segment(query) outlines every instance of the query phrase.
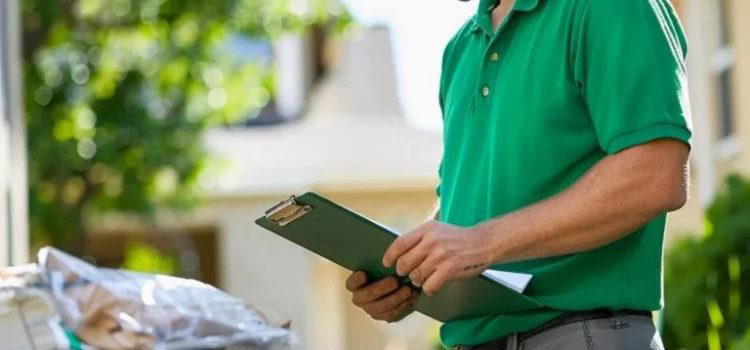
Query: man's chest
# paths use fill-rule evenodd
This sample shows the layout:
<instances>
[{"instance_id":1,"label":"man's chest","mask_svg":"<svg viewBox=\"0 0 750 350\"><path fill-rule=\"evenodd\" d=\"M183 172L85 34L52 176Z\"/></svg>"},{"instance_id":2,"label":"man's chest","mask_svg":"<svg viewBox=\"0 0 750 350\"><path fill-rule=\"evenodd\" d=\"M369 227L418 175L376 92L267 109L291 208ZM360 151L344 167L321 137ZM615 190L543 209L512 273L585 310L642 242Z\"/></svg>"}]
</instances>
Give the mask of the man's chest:
<instances>
[{"instance_id":1,"label":"man's chest","mask_svg":"<svg viewBox=\"0 0 750 350\"><path fill-rule=\"evenodd\" d=\"M446 58L447 65L443 73L444 120L446 127L468 127L477 122L483 127L496 126L538 127L543 124L564 124L563 128L574 123L586 113L580 87L573 77L575 45L570 39L568 22L564 18L544 17L522 13L512 13L505 20L497 33L489 32L476 23L472 25L458 37L455 45ZM496 19L503 21L501 12Z\"/></svg>"}]
</instances>

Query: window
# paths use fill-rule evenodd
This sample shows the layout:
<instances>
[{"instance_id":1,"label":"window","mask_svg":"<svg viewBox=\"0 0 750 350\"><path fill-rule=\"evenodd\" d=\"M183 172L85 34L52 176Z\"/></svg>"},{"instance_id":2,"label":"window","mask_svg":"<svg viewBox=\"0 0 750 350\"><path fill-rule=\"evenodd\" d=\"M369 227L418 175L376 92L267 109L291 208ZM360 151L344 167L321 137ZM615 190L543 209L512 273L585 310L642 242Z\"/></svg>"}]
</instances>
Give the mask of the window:
<instances>
[{"instance_id":1,"label":"window","mask_svg":"<svg viewBox=\"0 0 750 350\"><path fill-rule=\"evenodd\" d=\"M729 14L729 0L716 0L717 6L717 14L718 48L714 55L714 67L716 75L716 88L719 118L717 127L719 140L724 140L730 138L734 134L735 128L732 81L733 69L735 62L735 57L732 45L732 39L731 22Z\"/></svg>"},{"instance_id":2,"label":"window","mask_svg":"<svg viewBox=\"0 0 750 350\"><path fill-rule=\"evenodd\" d=\"M731 68L729 68L719 73L719 87L720 121L719 129L721 138L731 137L734 132L734 120L732 94L732 72Z\"/></svg>"}]
</instances>

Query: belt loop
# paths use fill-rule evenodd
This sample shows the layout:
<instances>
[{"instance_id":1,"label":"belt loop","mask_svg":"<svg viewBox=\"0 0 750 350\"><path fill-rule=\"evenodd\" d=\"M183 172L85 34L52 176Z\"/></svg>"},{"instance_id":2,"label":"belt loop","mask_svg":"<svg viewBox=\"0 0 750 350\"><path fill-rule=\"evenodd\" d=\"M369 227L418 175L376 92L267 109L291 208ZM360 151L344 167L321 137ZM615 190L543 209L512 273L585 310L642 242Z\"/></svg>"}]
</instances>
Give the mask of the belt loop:
<instances>
[{"instance_id":1,"label":"belt loop","mask_svg":"<svg viewBox=\"0 0 750 350\"><path fill-rule=\"evenodd\" d=\"M618 329L627 328L629 327L629 323L626 319L627 313L615 312L610 319L610 325L612 329Z\"/></svg>"},{"instance_id":2,"label":"belt loop","mask_svg":"<svg viewBox=\"0 0 750 350\"><path fill-rule=\"evenodd\" d=\"M507 343L505 349L506 350L517 350L518 342L518 337L517 332L513 334L508 336L507 339Z\"/></svg>"}]
</instances>

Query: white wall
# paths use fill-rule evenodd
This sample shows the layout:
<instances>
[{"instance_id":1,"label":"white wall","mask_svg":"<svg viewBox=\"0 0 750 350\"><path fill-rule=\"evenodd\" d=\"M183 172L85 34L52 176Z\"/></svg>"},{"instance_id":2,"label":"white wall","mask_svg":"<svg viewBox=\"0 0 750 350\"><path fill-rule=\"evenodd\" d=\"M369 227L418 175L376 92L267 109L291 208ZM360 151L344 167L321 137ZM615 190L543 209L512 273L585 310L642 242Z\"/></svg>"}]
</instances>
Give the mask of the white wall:
<instances>
[{"instance_id":1,"label":"white wall","mask_svg":"<svg viewBox=\"0 0 750 350\"><path fill-rule=\"evenodd\" d=\"M26 157L26 144L21 111L20 58L19 25L18 3L14 0L3 0L0 4L0 264L19 264L28 261L28 239Z\"/></svg>"}]
</instances>

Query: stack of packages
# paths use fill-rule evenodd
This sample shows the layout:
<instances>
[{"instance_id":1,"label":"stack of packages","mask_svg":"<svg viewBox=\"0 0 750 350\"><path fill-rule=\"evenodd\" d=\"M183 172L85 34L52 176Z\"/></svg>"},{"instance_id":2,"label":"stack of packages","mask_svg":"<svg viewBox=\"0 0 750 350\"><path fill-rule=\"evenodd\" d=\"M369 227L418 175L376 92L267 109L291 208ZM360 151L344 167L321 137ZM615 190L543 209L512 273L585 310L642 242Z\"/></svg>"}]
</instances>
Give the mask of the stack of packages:
<instances>
[{"instance_id":1,"label":"stack of packages","mask_svg":"<svg viewBox=\"0 0 750 350\"><path fill-rule=\"evenodd\" d=\"M41 271L35 264L17 267L5 268L0 268L0 337L3 349L33 350L40 349L63 349L70 348L70 343L63 329L60 317L56 310L50 293L43 283Z\"/></svg>"},{"instance_id":2,"label":"stack of packages","mask_svg":"<svg viewBox=\"0 0 750 350\"><path fill-rule=\"evenodd\" d=\"M85 349L89 347L100 349L215 349L284 350L291 348L294 339L288 329L269 325L259 314L237 299L201 282L167 276L145 274L119 270L98 268L53 248L43 248L39 254L39 268L28 267L29 274L14 273L12 278L0 278L0 339L12 339L12 349Z\"/></svg>"}]
</instances>

